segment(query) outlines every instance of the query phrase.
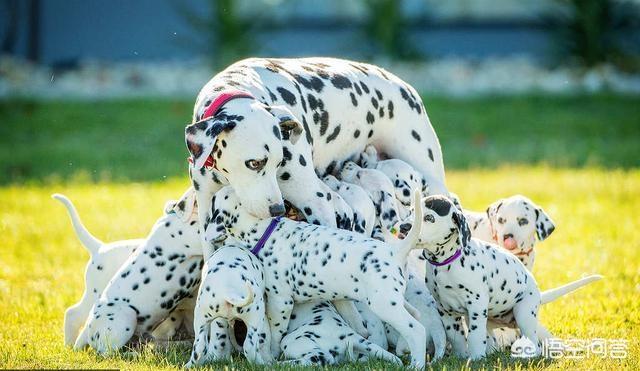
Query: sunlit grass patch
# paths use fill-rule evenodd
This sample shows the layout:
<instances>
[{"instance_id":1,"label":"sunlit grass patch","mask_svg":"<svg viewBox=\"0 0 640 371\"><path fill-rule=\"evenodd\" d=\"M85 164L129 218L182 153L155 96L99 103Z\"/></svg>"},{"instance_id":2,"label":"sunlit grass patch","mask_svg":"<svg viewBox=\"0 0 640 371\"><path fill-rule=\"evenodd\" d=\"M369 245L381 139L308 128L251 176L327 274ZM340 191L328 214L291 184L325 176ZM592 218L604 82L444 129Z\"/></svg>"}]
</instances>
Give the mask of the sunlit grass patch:
<instances>
[{"instance_id":1,"label":"sunlit grass patch","mask_svg":"<svg viewBox=\"0 0 640 371\"><path fill-rule=\"evenodd\" d=\"M541 316L543 323L556 335L562 338L591 339L595 338L624 339L629 340L629 359L615 360L590 357L586 360L516 361L503 354L492 356L485 361L469 363L451 358L435 364L435 368L457 369L463 367L481 368L506 367L516 369L638 369L640 322L640 245L640 170L560 169L540 167L501 167L496 170L456 170L447 172L449 188L460 195L465 208L483 211L488 204L501 197L522 193L543 206L559 226L550 238L539 245L534 273L541 288L547 289L580 277L583 273L601 273L605 279L544 307ZM161 213L165 200L178 198L189 184L186 178L171 178L164 181L148 183L67 183L55 185L8 186L0 188L0 368L72 368L179 369L188 357L188 349L178 347L165 352L147 348L102 359L92 351L74 352L62 346L62 318L65 308L75 302L81 295L83 271L88 255L76 239L63 207L49 196L56 192L64 193L72 199L89 230L105 241L145 236ZM394 369L390 364L374 361L359 366L345 365L340 369ZM254 369L241 358L236 358L233 362L213 365L213 370L227 366L238 369Z\"/></svg>"}]
</instances>

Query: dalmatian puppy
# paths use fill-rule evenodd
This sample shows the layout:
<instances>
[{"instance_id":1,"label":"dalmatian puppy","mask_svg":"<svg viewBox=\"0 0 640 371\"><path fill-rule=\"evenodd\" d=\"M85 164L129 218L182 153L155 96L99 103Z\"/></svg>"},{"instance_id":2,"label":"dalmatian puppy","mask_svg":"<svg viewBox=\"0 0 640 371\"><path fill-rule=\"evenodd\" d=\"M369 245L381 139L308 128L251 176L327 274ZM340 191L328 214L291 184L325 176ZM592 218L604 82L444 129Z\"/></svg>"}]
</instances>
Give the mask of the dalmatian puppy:
<instances>
[{"instance_id":1,"label":"dalmatian puppy","mask_svg":"<svg viewBox=\"0 0 640 371\"><path fill-rule=\"evenodd\" d=\"M392 245L352 232L278 218L271 220L259 219L245 210L241 200L231 187L225 187L216 193L204 230L206 240L215 242L229 235L254 248L265 269L267 304L267 315L270 323L272 354L277 357L280 352L279 344L288 327L294 303L323 300L335 302L354 300L366 303L379 318L397 330L409 345L413 365L423 367L425 363L426 334L424 327L411 315L416 311L404 300L405 280L403 267L421 228L414 228L405 239ZM419 206L416 212L416 218L421 218ZM417 191L415 199L420 199Z\"/></svg>"},{"instance_id":2,"label":"dalmatian puppy","mask_svg":"<svg viewBox=\"0 0 640 371\"><path fill-rule=\"evenodd\" d=\"M470 225L472 236L484 241L497 244L517 256L531 272L535 258L535 246L537 242L545 240L555 229L555 224L546 212L527 197L520 195L515 195L510 197L496 201L489 206L485 213L473 212L465 210L465 215Z\"/></svg>"},{"instance_id":3,"label":"dalmatian puppy","mask_svg":"<svg viewBox=\"0 0 640 371\"><path fill-rule=\"evenodd\" d=\"M293 309L288 327L287 335L281 340L281 347L285 358L290 360L285 363L305 366L318 365L327 366L354 359L365 361L371 358L377 358L385 360L401 365L401 360L374 343L354 332L329 302L309 302L296 304Z\"/></svg>"},{"instance_id":4,"label":"dalmatian puppy","mask_svg":"<svg viewBox=\"0 0 640 371\"><path fill-rule=\"evenodd\" d=\"M351 209L353 214L353 231L363 234L367 236L371 236L375 222L375 208L373 203L364 189L358 185L342 182L332 175L328 175L323 178L323 182L332 190L340 195L342 199L346 202Z\"/></svg>"},{"instance_id":5,"label":"dalmatian puppy","mask_svg":"<svg viewBox=\"0 0 640 371\"><path fill-rule=\"evenodd\" d=\"M456 208L451 200L442 196L429 196L423 200L424 214L418 246L425 249L424 253L429 262L426 271L426 284L437 302L447 336L456 354L476 359L484 357L487 351L487 319L508 325L515 321L522 335L534 343L538 344L538 312L541 302L541 296L534 277L516 257L498 246L472 238L464 215ZM463 316L469 329L466 341L463 330Z\"/></svg>"},{"instance_id":6,"label":"dalmatian puppy","mask_svg":"<svg viewBox=\"0 0 640 371\"><path fill-rule=\"evenodd\" d=\"M340 168L345 161L358 155L370 143L391 157L405 161L425 177L433 194L447 194L441 148L419 95L411 86L392 74L376 66L351 61L328 58L279 59L252 58L237 62L219 73L202 88L195 103L192 122L185 130L185 140L191 157L190 174L197 196L200 222L203 226L213 194L226 184L232 185L249 212L256 217L267 218L284 213L283 199L287 199L303 211L310 210L308 218L324 225L335 226L330 203L324 198L314 198L318 176L310 173L308 177L300 176L307 167L323 176ZM301 166L293 171L280 171L285 141L293 143L293 147L306 146L313 157L291 150L290 166ZM297 186L288 186L289 181Z\"/></svg>"},{"instance_id":7,"label":"dalmatian puppy","mask_svg":"<svg viewBox=\"0 0 640 371\"><path fill-rule=\"evenodd\" d=\"M322 193L332 202L336 217L336 227L340 229L349 230L349 231L354 230L355 226L354 224L355 218L354 212L348 203L344 199L340 194L327 187L327 189Z\"/></svg>"},{"instance_id":8,"label":"dalmatian puppy","mask_svg":"<svg viewBox=\"0 0 640 371\"><path fill-rule=\"evenodd\" d=\"M83 224L73 204L65 195L55 194L51 197L61 202L66 208L77 236L80 241L90 254L90 258L85 270L85 289L81 300L70 307L65 311L64 326L64 341L66 346L74 346L80 330L86 321L93 304L98 300L102 292L108 283L122 265L136 249L144 243L144 239L125 240L108 243L104 243L92 235ZM173 338L182 323L191 323L188 318L192 314L174 311L168 319L155 329L152 335L155 340L168 340ZM180 202L185 203L194 190L190 190L180 201L168 201L165 207L165 214L174 212L183 213L174 206Z\"/></svg>"},{"instance_id":9,"label":"dalmatian puppy","mask_svg":"<svg viewBox=\"0 0 640 371\"><path fill-rule=\"evenodd\" d=\"M271 362L269 325L266 318L264 296L264 275L261 262L249 251L239 244L225 240L224 246L218 249L207 260L203 269L203 275L194 314L194 331L196 335L190 360L186 367L198 365L221 359L230 358L232 345L229 335L228 324L241 320L246 326L247 332L242 349L247 359L254 363L263 364Z\"/></svg>"},{"instance_id":10,"label":"dalmatian puppy","mask_svg":"<svg viewBox=\"0 0 640 371\"><path fill-rule=\"evenodd\" d=\"M416 189L421 189L423 196L428 196L428 185L424 177L406 162L398 159L393 159L379 160L377 151L374 146L368 145L360 156L360 160L362 167L370 169L375 169L385 174L390 179L393 184L396 198L400 203L406 207L410 207L411 203L411 190Z\"/></svg>"},{"instance_id":11,"label":"dalmatian puppy","mask_svg":"<svg viewBox=\"0 0 640 371\"><path fill-rule=\"evenodd\" d=\"M55 194L51 197L61 202L67 210L77 237L90 254L90 258L85 270L85 289L80 301L70 307L65 311L64 324L64 342L66 346L73 346L81 328L87 319L92 306L96 302L109 281L118 269L135 250L139 246L143 244L143 239L124 240L111 243L104 243L92 235L84 226L73 204L65 195Z\"/></svg>"},{"instance_id":12,"label":"dalmatian puppy","mask_svg":"<svg viewBox=\"0 0 640 371\"><path fill-rule=\"evenodd\" d=\"M151 334L162 321L170 317L175 312L188 313L193 311L193 302L186 300L194 294L200 281L200 273L203 263L200 233L194 208L195 196L194 192L188 190L183 199L178 202L172 210L157 220L148 236L124 262L110 280L91 309L84 328L76 340L74 349L82 349L88 345L103 354L111 350L117 350L126 344L134 335L143 338Z\"/></svg>"},{"instance_id":13,"label":"dalmatian puppy","mask_svg":"<svg viewBox=\"0 0 640 371\"><path fill-rule=\"evenodd\" d=\"M340 177L343 182L355 184L363 188L367 193L374 204L376 213L377 220L382 229L390 230L399 220L406 217L405 209L399 206L395 196L395 188L389 179L380 171L373 169L363 169L354 162L350 161L345 164L340 173Z\"/></svg>"}]
</instances>

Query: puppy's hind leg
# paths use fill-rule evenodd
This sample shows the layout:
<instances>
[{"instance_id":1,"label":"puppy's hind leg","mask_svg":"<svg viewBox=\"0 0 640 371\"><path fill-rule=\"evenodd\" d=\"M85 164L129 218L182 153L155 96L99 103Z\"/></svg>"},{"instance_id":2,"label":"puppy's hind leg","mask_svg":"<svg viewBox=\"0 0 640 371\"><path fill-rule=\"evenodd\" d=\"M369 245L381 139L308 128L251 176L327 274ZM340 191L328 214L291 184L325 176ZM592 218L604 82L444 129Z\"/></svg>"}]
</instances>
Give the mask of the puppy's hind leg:
<instances>
[{"instance_id":1,"label":"puppy's hind leg","mask_svg":"<svg viewBox=\"0 0 640 371\"><path fill-rule=\"evenodd\" d=\"M81 301L70 307L65 311L64 322L64 344L70 347L74 346L79 334L81 327L85 324L93 304L86 291Z\"/></svg>"},{"instance_id":2,"label":"puppy's hind leg","mask_svg":"<svg viewBox=\"0 0 640 371\"><path fill-rule=\"evenodd\" d=\"M360 335L365 338L369 337L369 334L362 317L358 311L356 307L354 302L350 300L337 300L332 302L338 312L351 328L355 331Z\"/></svg>"},{"instance_id":3,"label":"puppy's hind leg","mask_svg":"<svg viewBox=\"0 0 640 371\"><path fill-rule=\"evenodd\" d=\"M209 323L197 321L199 322L193 326L197 329L196 330L195 338L190 359L189 360L185 367L188 368L203 364L207 359L208 349L210 338L210 328L215 325L213 323L209 324Z\"/></svg>"},{"instance_id":4,"label":"puppy's hind leg","mask_svg":"<svg viewBox=\"0 0 640 371\"><path fill-rule=\"evenodd\" d=\"M365 361L372 357L378 359L389 361L398 365L402 365L402 361L397 357L374 343L355 334L351 338L347 340L349 344L348 344L347 348L349 352L349 356L350 360L354 361L358 360ZM364 357L358 357L350 351L353 349L353 351L364 355Z\"/></svg>"},{"instance_id":5,"label":"puppy's hind leg","mask_svg":"<svg viewBox=\"0 0 640 371\"><path fill-rule=\"evenodd\" d=\"M283 296L270 295L267 300L266 311L269 323L271 336L271 353L273 357L277 359L280 354L280 343L287 330L292 310L294 306L294 302L291 297Z\"/></svg>"},{"instance_id":6,"label":"puppy's hind leg","mask_svg":"<svg viewBox=\"0 0 640 371\"><path fill-rule=\"evenodd\" d=\"M373 312L384 322L385 322L395 329L407 341L411 354L411 364L419 369L425 367L426 357L426 331L423 325L408 312L402 304L405 299L400 295L396 298L378 298L378 301L372 301L370 307Z\"/></svg>"}]
</instances>

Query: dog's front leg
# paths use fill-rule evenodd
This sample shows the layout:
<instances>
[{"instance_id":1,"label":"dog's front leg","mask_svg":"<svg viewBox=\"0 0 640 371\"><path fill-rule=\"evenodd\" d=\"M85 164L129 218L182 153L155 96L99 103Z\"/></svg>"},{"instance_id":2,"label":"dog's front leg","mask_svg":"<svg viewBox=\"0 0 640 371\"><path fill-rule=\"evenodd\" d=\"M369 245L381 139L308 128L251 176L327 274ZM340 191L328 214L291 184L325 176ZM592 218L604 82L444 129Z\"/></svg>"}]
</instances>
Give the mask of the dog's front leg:
<instances>
[{"instance_id":1,"label":"dog's front leg","mask_svg":"<svg viewBox=\"0 0 640 371\"><path fill-rule=\"evenodd\" d=\"M466 342L462 320L462 316L455 316L441 311L441 317L446 334L447 338L451 344L454 354L458 357L462 358L466 358L467 352Z\"/></svg>"},{"instance_id":2,"label":"dog's front leg","mask_svg":"<svg viewBox=\"0 0 640 371\"><path fill-rule=\"evenodd\" d=\"M293 298L289 296L284 296L268 295L266 309L271 335L271 353L276 360L281 353L280 344L283 337L287 332L291 314L294 306Z\"/></svg>"},{"instance_id":3,"label":"dog's front leg","mask_svg":"<svg viewBox=\"0 0 640 371\"><path fill-rule=\"evenodd\" d=\"M467 340L469 356L472 360L483 358L486 354L487 346L487 315L488 311L487 307L488 303L488 298L482 297L474 302L467 308L468 328L469 331Z\"/></svg>"}]
</instances>

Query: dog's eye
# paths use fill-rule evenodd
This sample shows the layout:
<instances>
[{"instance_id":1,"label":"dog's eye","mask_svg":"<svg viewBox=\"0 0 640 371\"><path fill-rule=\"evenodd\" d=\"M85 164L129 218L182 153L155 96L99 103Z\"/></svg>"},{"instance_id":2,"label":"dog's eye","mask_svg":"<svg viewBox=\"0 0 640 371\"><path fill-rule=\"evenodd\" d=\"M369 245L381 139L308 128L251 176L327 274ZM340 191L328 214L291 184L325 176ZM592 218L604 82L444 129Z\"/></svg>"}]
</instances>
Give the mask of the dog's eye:
<instances>
[{"instance_id":1,"label":"dog's eye","mask_svg":"<svg viewBox=\"0 0 640 371\"><path fill-rule=\"evenodd\" d=\"M504 218L500 217L498 219L498 223L500 224L504 224L506 221Z\"/></svg>"},{"instance_id":2,"label":"dog's eye","mask_svg":"<svg viewBox=\"0 0 640 371\"><path fill-rule=\"evenodd\" d=\"M257 171L261 170L265 165L267 161L266 157L265 159L258 160L254 159L245 161L245 163L246 167L252 170Z\"/></svg>"},{"instance_id":3,"label":"dog's eye","mask_svg":"<svg viewBox=\"0 0 640 371\"><path fill-rule=\"evenodd\" d=\"M520 218L518 221L519 226L523 226L528 224L528 220L525 218Z\"/></svg>"},{"instance_id":4,"label":"dog's eye","mask_svg":"<svg viewBox=\"0 0 640 371\"><path fill-rule=\"evenodd\" d=\"M434 223L435 221L435 219L433 215L429 214L428 214L426 215L425 215L423 219L424 219L425 223L426 222Z\"/></svg>"}]
</instances>

